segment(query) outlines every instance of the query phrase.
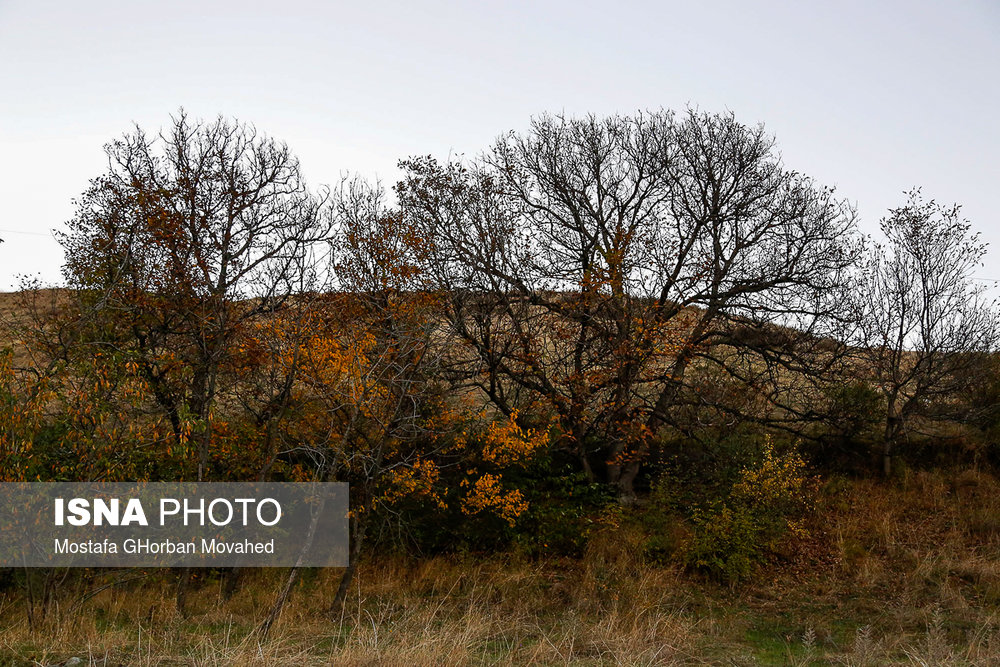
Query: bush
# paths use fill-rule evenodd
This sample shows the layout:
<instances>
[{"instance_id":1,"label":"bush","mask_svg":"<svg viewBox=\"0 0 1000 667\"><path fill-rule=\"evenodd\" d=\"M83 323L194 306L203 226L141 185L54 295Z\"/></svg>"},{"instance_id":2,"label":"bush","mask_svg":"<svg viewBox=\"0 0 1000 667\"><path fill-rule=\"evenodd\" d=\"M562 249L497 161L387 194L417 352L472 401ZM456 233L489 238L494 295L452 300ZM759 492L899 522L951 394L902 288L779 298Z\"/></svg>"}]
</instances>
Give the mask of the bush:
<instances>
[{"instance_id":1,"label":"bush","mask_svg":"<svg viewBox=\"0 0 1000 667\"><path fill-rule=\"evenodd\" d=\"M881 436L880 424L884 417L884 399L878 391L862 381L835 384L825 391L826 402L822 429L817 433L818 437L808 450L813 463L823 468L844 471L868 471L873 463L874 445Z\"/></svg>"},{"instance_id":2,"label":"bush","mask_svg":"<svg viewBox=\"0 0 1000 667\"><path fill-rule=\"evenodd\" d=\"M743 467L730 487L715 498L683 506L677 500L690 496L676 491L669 476L663 476L654 486L648 522L655 528L647 542L647 554L656 560L679 558L685 565L720 581L736 583L748 577L786 534L803 532L802 519L812 507L816 491L816 480L807 474L805 462L795 445L781 454L775 452L772 439L765 435L756 461ZM669 518L687 514L688 534L681 545L676 542L679 532Z\"/></svg>"},{"instance_id":3,"label":"bush","mask_svg":"<svg viewBox=\"0 0 1000 667\"><path fill-rule=\"evenodd\" d=\"M531 555L553 554L577 557L581 556L594 532L617 522L616 511L620 509L616 503L616 496L612 487L590 480L569 461L560 461L555 457L547 457L538 461L518 482L530 504L528 510L518 525L515 540L519 548Z\"/></svg>"},{"instance_id":4,"label":"bush","mask_svg":"<svg viewBox=\"0 0 1000 667\"><path fill-rule=\"evenodd\" d=\"M691 515L692 536L684 555L685 562L691 568L702 571L719 580L730 583L735 583L746 579L763 560L762 527L757 516L746 506L721 503L705 509L695 508Z\"/></svg>"}]
</instances>

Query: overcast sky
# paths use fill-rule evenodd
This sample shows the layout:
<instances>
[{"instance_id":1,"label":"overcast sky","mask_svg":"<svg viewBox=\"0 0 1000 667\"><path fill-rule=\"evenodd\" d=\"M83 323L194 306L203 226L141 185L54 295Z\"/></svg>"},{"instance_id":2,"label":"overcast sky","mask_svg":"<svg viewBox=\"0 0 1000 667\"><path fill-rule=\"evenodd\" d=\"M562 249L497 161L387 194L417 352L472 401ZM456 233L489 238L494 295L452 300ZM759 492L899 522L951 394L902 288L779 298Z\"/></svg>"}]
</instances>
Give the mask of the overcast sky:
<instances>
[{"instance_id":1,"label":"overcast sky","mask_svg":"<svg viewBox=\"0 0 1000 667\"><path fill-rule=\"evenodd\" d=\"M102 146L137 123L148 131L160 128L181 105L194 117L235 116L290 144L312 184L332 183L347 171L394 182L397 160L412 154L477 154L501 132L526 129L531 116L540 112L609 113L695 105L707 111L731 111L746 125L761 122L775 136L787 167L813 177L857 204L864 230L873 231L887 208L903 203L903 191L921 185L927 197L964 204L964 214L994 247L979 277L1000 279L1000 4L997 0L770 2L687 0L679 2L390 2L369 0L349 2L193 2L0 0L0 239L0 291L14 288L21 273L58 283L63 254L50 234L72 215L74 198L107 167Z\"/></svg>"}]
</instances>

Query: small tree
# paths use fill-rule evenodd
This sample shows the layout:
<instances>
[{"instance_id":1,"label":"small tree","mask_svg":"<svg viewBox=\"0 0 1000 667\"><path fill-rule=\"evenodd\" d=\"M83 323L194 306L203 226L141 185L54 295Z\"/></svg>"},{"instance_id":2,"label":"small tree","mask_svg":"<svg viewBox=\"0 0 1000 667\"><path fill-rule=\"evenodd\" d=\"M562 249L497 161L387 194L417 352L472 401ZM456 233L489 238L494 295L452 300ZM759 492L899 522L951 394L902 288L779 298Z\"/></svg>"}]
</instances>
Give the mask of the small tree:
<instances>
[{"instance_id":1,"label":"small tree","mask_svg":"<svg viewBox=\"0 0 1000 667\"><path fill-rule=\"evenodd\" d=\"M219 396L224 395L237 341L246 324L275 309L307 282L309 249L324 236L320 202L307 190L297 160L286 146L260 134L251 126L219 118L212 122L192 122L181 110L168 130L151 139L139 128L106 146L110 169L94 181L77 203L77 211L60 240L67 255L64 273L81 317L73 339L58 342L87 356L99 353L126 356L148 386L158 412L169 422L175 447L195 452L193 476L200 480L208 478L214 416Z\"/></svg>"},{"instance_id":2,"label":"small tree","mask_svg":"<svg viewBox=\"0 0 1000 667\"><path fill-rule=\"evenodd\" d=\"M919 190L912 190L904 206L892 209L879 225L887 243L875 246L866 262L858 306L861 338L859 344L875 383L885 399L882 462L883 474L891 474L893 455L913 425L912 418L929 415L929 405L936 400L954 398L957 392L970 384L984 367L984 356L995 350L999 328L995 302L987 297L984 285L975 283L972 275L986 253L986 246L960 215L960 208L923 200Z\"/></svg>"},{"instance_id":3,"label":"small tree","mask_svg":"<svg viewBox=\"0 0 1000 667\"><path fill-rule=\"evenodd\" d=\"M238 345L250 324L277 310L289 296L304 289L309 282L310 250L325 237L321 201L306 188L297 159L284 144L262 135L249 125L220 118L210 122L193 121L181 110L167 130L152 138L138 128L104 147L110 164L105 174L91 181L60 240L67 256L64 271L76 317L75 325L50 345L51 355L72 367L74 359L107 358L139 382L150 398L130 414L148 411L169 425L169 445L183 462L178 476L205 480L218 475L220 466L213 466L213 452L223 450L232 455L234 440L221 432L244 415L231 414L241 361ZM128 407L121 392L112 394L102 412L115 413L115 405ZM178 588L177 606L183 613L187 573Z\"/></svg>"},{"instance_id":4,"label":"small tree","mask_svg":"<svg viewBox=\"0 0 1000 667\"><path fill-rule=\"evenodd\" d=\"M432 399L436 362L432 341L436 296L425 290L423 267L426 245L420 235L386 204L384 190L356 180L347 182L333 194L330 216L334 223L330 244L332 259L326 293L313 302L310 314L293 337L294 354L299 357L296 383L298 417L282 436L287 448L311 459L317 480L351 483L350 557L329 610L335 614L343 605L380 495L395 477L437 479L427 429L427 404ZM299 573L293 567L260 630L265 635L278 618Z\"/></svg>"}]
</instances>

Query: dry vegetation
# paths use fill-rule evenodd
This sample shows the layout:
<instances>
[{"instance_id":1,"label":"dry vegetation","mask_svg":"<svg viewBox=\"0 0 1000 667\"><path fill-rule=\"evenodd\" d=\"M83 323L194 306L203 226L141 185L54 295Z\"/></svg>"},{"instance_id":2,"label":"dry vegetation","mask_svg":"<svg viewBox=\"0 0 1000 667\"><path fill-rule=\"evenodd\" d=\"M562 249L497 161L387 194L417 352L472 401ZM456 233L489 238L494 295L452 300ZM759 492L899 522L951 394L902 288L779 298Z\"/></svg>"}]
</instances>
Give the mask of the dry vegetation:
<instances>
[{"instance_id":1,"label":"dry vegetation","mask_svg":"<svg viewBox=\"0 0 1000 667\"><path fill-rule=\"evenodd\" d=\"M1000 313L970 276L986 249L955 208L922 201L917 190L882 222L886 247L862 243L850 203L783 164L772 137L733 118L690 109L598 118L537 117L526 135L505 134L475 162L404 159L394 198L380 185L347 179L331 191L311 192L289 148L234 120L196 121L180 112L156 139L137 128L106 147L110 170L83 193L64 236L66 289L0 294L0 473L4 480L335 480L351 484L352 558L344 570L247 570L233 591L224 573L202 569L192 582L172 571L0 570L0 665L668 665L679 664L1000 665L1000 480L978 462L1000 466L1000 369L996 368ZM879 480L844 475L882 468Z\"/></svg>"},{"instance_id":2,"label":"dry vegetation","mask_svg":"<svg viewBox=\"0 0 1000 667\"><path fill-rule=\"evenodd\" d=\"M25 619L23 600L9 592L3 599L0 647L6 665L51 665L76 655L97 665L227 665L266 664L405 665L600 664L979 665L1000 664L1000 489L994 476L972 470L906 474L894 484L835 479L827 483L811 538L789 548L788 560L766 568L754 582L736 589L706 583L676 569L651 567L642 557L642 533L626 526L593 539L584 558L534 561L514 556L410 559L372 558L362 564L342 617L329 621L321 613L337 582L336 570L307 573L269 639L259 643L252 629L268 608L282 572L256 571L231 601L221 601L219 580L209 576L191 596L189 618L178 617L172 602L172 579L155 572L145 579L105 589L75 608L76 601L122 574L104 573L64 594L48 619L32 630Z\"/></svg>"}]
</instances>

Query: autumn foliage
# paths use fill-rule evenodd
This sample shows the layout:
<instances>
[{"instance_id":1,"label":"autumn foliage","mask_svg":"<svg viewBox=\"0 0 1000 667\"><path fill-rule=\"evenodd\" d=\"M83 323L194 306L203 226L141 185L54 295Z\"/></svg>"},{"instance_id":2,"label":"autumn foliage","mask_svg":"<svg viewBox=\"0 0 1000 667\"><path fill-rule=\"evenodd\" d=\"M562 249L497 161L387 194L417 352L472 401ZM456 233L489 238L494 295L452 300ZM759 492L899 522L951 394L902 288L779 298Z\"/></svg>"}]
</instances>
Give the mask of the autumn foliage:
<instances>
[{"instance_id":1,"label":"autumn foliage","mask_svg":"<svg viewBox=\"0 0 1000 667\"><path fill-rule=\"evenodd\" d=\"M357 560L372 546L409 552L500 549L579 556L592 538L635 521L651 534L646 549L722 579L742 580L790 541L807 535L817 479L809 458L856 471L947 424L969 443L995 425L987 401L996 381L979 361L992 352L995 316L985 305L974 312L982 325L975 349L926 345L921 354L857 341L893 329L891 292L884 290L866 302L882 319L857 321L866 270L891 284L892 254L870 264L849 203L783 164L771 136L728 115L661 110L624 117L536 117L528 133L505 135L477 159L447 161L422 156L401 161L402 177L392 190L354 178L321 190L308 187L288 147L235 120L193 121L182 112L155 138L137 129L106 146L110 166L81 196L63 235L65 287L43 308L45 289L26 285L19 307L27 316L4 323L13 346L0 354L0 478L7 480L246 480L343 481L351 484L352 560L331 607L341 604ZM910 208L893 213L929 239L938 209ZM952 252L983 252L948 209ZM880 393L901 368L914 370L891 388L887 413ZM892 240L920 260L903 229ZM948 274L955 294L963 294L965 274Z\"/></svg>"}]
</instances>

